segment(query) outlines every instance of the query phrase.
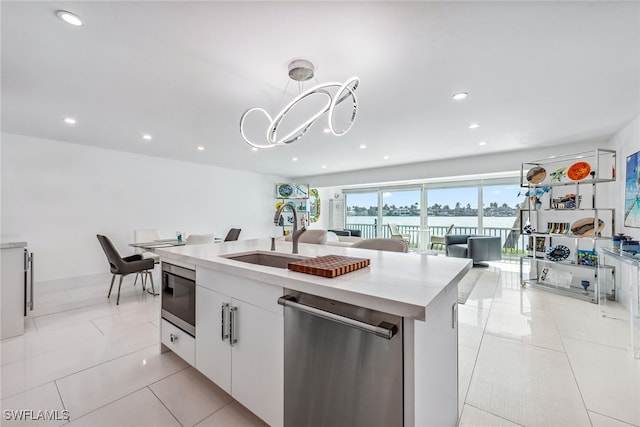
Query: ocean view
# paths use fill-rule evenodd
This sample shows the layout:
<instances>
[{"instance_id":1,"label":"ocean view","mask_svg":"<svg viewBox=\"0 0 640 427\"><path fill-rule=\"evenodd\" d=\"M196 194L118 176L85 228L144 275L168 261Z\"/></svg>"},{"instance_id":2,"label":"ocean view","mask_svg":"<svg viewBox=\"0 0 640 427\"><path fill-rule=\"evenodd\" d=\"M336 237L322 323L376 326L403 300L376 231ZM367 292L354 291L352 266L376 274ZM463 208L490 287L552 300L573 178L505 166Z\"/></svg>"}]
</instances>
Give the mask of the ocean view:
<instances>
[{"instance_id":1,"label":"ocean view","mask_svg":"<svg viewBox=\"0 0 640 427\"><path fill-rule=\"evenodd\" d=\"M478 217L458 216L432 216L428 218L428 226L448 226L452 224L457 227L477 227L478 221ZM499 228L511 229L513 225L516 217L483 217L483 223L484 227ZM385 216L382 223L394 223L400 225L405 225L420 226L420 217L416 216ZM378 218L374 216L346 216L346 222L347 226L350 224L375 224Z\"/></svg>"}]
</instances>

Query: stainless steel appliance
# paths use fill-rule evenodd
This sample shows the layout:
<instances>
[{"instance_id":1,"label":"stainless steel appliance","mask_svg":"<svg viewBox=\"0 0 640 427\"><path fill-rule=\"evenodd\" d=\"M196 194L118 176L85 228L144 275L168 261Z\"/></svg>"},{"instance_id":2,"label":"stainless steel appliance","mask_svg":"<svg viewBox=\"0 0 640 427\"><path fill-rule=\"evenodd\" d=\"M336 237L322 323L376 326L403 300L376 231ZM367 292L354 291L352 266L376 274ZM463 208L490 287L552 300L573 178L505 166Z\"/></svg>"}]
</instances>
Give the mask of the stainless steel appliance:
<instances>
[{"instance_id":1,"label":"stainless steel appliance","mask_svg":"<svg viewBox=\"0 0 640 427\"><path fill-rule=\"evenodd\" d=\"M163 262L162 265L162 318L168 321L186 332L195 338L195 297L196 293L195 272L194 270Z\"/></svg>"},{"instance_id":2,"label":"stainless steel appliance","mask_svg":"<svg viewBox=\"0 0 640 427\"><path fill-rule=\"evenodd\" d=\"M0 285L0 301L2 305L0 309L1 316L0 321L1 329L0 338L4 339L24 334L24 318L34 307L33 276L33 253L29 252L26 242L3 242L0 246L1 250L2 278Z\"/></svg>"},{"instance_id":3,"label":"stainless steel appliance","mask_svg":"<svg viewBox=\"0 0 640 427\"><path fill-rule=\"evenodd\" d=\"M401 317L367 309L303 293L288 292L286 296L279 298L278 303L284 306L284 340L285 344L284 363L284 427L315 426L337 427L378 426L390 427L403 425L403 330Z\"/></svg>"}]
</instances>

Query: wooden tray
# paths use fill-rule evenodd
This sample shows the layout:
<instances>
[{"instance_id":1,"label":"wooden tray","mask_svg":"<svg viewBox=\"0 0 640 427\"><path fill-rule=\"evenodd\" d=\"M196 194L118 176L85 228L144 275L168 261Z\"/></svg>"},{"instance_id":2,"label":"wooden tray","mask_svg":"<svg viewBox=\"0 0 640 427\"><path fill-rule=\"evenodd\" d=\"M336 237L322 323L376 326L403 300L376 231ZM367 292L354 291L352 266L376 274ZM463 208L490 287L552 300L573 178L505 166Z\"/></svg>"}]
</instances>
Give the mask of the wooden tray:
<instances>
[{"instance_id":1,"label":"wooden tray","mask_svg":"<svg viewBox=\"0 0 640 427\"><path fill-rule=\"evenodd\" d=\"M288 264L289 270L326 277L331 278L351 272L361 268L367 267L370 263L370 259L359 258L336 255L328 255L309 259L292 262Z\"/></svg>"}]
</instances>

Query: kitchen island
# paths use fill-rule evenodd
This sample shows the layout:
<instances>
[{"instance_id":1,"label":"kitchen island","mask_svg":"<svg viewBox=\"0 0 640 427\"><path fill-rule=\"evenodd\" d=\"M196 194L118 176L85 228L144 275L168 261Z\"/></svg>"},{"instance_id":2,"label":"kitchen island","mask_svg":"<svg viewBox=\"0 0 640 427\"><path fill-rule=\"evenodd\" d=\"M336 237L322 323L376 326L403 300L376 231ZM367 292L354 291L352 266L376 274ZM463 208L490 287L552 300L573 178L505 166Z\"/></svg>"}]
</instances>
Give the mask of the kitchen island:
<instances>
[{"instance_id":1,"label":"kitchen island","mask_svg":"<svg viewBox=\"0 0 640 427\"><path fill-rule=\"evenodd\" d=\"M300 244L300 258L334 254L371 259L371 266L334 278L327 278L229 259L228 255L259 252L270 253L270 241L266 239L229 242L213 245L194 245L157 251L163 262L196 270L196 337L177 338L181 331L169 322L162 321L162 348L173 350L237 400L271 425L278 426L284 424L284 309L277 299L292 292L300 292L402 317L402 426L455 425L457 421L457 283L472 266L469 260L426 255L386 252L320 245ZM277 242L275 253L290 254L292 246L290 242ZM225 313L233 327L231 332L225 328Z\"/></svg>"}]
</instances>

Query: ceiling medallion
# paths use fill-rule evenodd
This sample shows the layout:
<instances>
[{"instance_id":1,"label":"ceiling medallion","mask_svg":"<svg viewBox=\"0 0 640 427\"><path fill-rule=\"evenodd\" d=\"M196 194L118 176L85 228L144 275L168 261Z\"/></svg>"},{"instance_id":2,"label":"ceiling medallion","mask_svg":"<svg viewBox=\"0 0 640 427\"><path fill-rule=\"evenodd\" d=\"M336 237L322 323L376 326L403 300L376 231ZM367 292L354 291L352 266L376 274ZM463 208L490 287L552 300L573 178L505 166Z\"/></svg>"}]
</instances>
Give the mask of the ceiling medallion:
<instances>
[{"instance_id":1,"label":"ceiling medallion","mask_svg":"<svg viewBox=\"0 0 640 427\"><path fill-rule=\"evenodd\" d=\"M240 132L245 142L254 148L263 149L291 143L300 139L323 114L328 113L328 126L329 132L336 136L341 136L348 132L352 126L356 116L358 107L355 91L360 83L359 77L352 76L343 83L333 82L319 84L301 93L292 100L278 113L272 118L266 110L260 107L252 107L245 111L240 120ZM313 95L326 97L326 104L309 118L283 137L278 135L278 129L281 123L288 113L302 100ZM251 141L246 135L244 127L248 117L255 112L262 113L270 122L266 132L266 140L259 142ZM307 81L314 77L314 65L309 61L300 59L290 62L288 75L293 80L299 82ZM334 112L337 105L351 99L352 107L350 121L344 129L336 129L334 122Z\"/></svg>"}]
</instances>

